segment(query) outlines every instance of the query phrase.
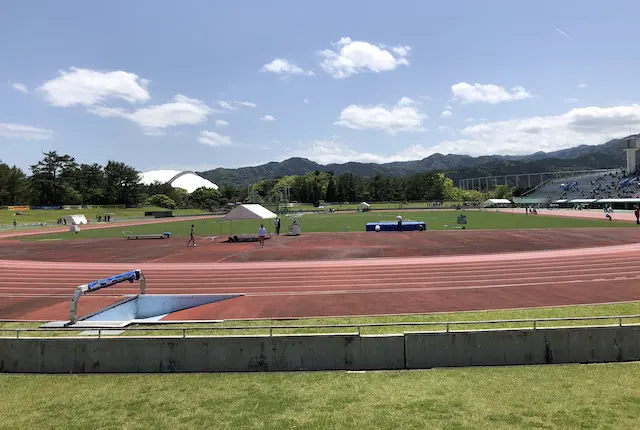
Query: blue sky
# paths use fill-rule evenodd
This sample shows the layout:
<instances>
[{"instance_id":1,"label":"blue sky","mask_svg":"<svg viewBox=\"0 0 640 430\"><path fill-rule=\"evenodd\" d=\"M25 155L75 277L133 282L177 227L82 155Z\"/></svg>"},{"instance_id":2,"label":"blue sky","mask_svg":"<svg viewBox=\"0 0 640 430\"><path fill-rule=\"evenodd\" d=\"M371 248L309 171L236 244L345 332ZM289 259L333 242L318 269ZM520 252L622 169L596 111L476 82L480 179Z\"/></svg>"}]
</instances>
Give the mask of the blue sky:
<instances>
[{"instance_id":1,"label":"blue sky","mask_svg":"<svg viewBox=\"0 0 640 430\"><path fill-rule=\"evenodd\" d=\"M56 2L0 2L0 144L2 161L25 168L39 160L43 151L53 150L74 155L79 162L125 161L141 169L204 169L253 165L300 155L322 163L354 161L382 162L425 158L432 153L515 154L556 150L580 144L596 144L640 130L640 119L636 16L640 16L640 3L632 1L504 1L308 2L292 1L86 2L70 1Z\"/></svg>"}]
</instances>

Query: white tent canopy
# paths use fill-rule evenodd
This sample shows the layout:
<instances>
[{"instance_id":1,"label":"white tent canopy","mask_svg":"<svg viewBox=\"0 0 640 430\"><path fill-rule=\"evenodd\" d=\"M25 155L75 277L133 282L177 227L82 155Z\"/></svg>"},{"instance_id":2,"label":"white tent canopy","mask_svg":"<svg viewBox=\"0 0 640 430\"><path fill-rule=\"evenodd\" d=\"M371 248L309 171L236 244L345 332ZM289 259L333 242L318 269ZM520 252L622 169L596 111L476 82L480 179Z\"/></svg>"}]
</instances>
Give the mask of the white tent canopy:
<instances>
[{"instance_id":1,"label":"white tent canopy","mask_svg":"<svg viewBox=\"0 0 640 430\"><path fill-rule=\"evenodd\" d=\"M236 207L224 216L224 219L229 220L238 220L261 219L270 219L275 218L278 216L269 210L258 204L243 204Z\"/></svg>"},{"instance_id":2,"label":"white tent canopy","mask_svg":"<svg viewBox=\"0 0 640 430\"><path fill-rule=\"evenodd\" d=\"M365 202L361 202L359 206L359 207L363 209L366 208L370 207L370 204L369 204Z\"/></svg>"},{"instance_id":3,"label":"white tent canopy","mask_svg":"<svg viewBox=\"0 0 640 430\"><path fill-rule=\"evenodd\" d=\"M484 206L488 206L505 205L509 205L513 202L507 199L489 199L484 202Z\"/></svg>"},{"instance_id":4,"label":"white tent canopy","mask_svg":"<svg viewBox=\"0 0 640 430\"><path fill-rule=\"evenodd\" d=\"M68 225L75 225L88 224L88 222L85 216L86 215L81 214L79 215L71 215L63 217L66 219Z\"/></svg>"}]
</instances>

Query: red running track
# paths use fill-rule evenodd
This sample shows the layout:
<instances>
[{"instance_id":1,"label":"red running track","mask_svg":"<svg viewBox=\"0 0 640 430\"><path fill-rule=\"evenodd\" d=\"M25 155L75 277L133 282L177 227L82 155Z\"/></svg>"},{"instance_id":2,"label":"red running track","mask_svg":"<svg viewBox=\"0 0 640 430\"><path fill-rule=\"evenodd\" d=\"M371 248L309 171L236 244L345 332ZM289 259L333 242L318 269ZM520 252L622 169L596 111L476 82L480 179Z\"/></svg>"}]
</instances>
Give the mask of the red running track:
<instances>
[{"instance_id":1,"label":"red running track","mask_svg":"<svg viewBox=\"0 0 640 430\"><path fill-rule=\"evenodd\" d=\"M599 303L640 300L640 243L606 247L480 255L323 261L297 261L230 263L146 263L135 266L144 270L149 293L241 293L245 296L175 313L165 318L169 320L196 320L399 314L477 310ZM74 287L88 280L97 279L134 268L131 264L18 261L0 260L0 319L68 320L68 306ZM121 284L85 297L80 301L80 313L85 314L113 302L119 295L136 293L137 284Z\"/></svg>"}]
</instances>

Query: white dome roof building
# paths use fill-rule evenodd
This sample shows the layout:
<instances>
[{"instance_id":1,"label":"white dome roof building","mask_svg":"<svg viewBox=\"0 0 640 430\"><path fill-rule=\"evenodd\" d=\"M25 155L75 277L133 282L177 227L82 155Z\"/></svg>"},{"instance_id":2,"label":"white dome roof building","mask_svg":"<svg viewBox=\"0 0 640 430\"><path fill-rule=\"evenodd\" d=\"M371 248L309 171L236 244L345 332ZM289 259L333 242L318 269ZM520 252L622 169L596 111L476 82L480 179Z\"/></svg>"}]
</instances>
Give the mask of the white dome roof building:
<instances>
[{"instance_id":1,"label":"white dome roof building","mask_svg":"<svg viewBox=\"0 0 640 430\"><path fill-rule=\"evenodd\" d=\"M217 185L191 171L165 170L156 170L154 171L145 172L140 174L140 182L146 185L150 185L155 182L170 183L172 187L185 189L189 194L202 187L214 189L218 189Z\"/></svg>"}]
</instances>

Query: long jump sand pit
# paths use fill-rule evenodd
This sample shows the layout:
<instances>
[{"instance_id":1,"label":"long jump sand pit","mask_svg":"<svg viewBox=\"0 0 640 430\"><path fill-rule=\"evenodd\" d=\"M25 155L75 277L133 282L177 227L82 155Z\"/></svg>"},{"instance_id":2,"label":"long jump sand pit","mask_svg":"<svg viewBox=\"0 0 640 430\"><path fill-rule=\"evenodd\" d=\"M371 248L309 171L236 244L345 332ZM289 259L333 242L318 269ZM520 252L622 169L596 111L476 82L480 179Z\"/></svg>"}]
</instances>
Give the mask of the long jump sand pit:
<instances>
[{"instance_id":1,"label":"long jump sand pit","mask_svg":"<svg viewBox=\"0 0 640 430\"><path fill-rule=\"evenodd\" d=\"M245 296L171 314L166 320L256 318L292 318L296 317L418 313L613 302L640 299L640 228L619 228L590 229L470 230L414 232L321 233L290 237L280 236L267 241L263 250L254 243L211 243L201 240L197 248L186 248L186 240L172 238L167 240L131 241L116 239L28 242L0 240L0 319L68 319L68 302L76 285L136 268L142 269L147 279L147 291L154 294L191 293L241 293ZM82 301L80 310L93 310L94 304L108 303L121 295L136 293L137 286L119 284Z\"/></svg>"}]
</instances>

